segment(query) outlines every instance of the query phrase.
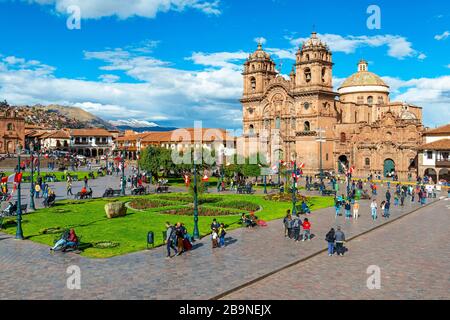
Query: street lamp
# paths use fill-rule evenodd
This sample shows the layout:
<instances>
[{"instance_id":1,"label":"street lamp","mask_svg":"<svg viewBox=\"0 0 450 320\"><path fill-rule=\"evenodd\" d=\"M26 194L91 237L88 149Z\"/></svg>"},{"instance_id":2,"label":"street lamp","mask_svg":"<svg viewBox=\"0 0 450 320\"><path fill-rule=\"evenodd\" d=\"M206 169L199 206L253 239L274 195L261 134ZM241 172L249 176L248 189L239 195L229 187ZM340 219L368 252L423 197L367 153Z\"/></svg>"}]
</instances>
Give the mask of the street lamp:
<instances>
[{"instance_id":1,"label":"street lamp","mask_svg":"<svg viewBox=\"0 0 450 320\"><path fill-rule=\"evenodd\" d=\"M36 210L35 206L34 195L34 146L32 143L30 146L31 155L30 159L31 165L31 172L30 191L30 207L33 211Z\"/></svg>"},{"instance_id":2,"label":"street lamp","mask_svg":"<svg viewBox=\"0 0 450 320\"><path fill-rule=\"evenodd\" d=\"M198 159L196 150L194 150L194 165L193 163L194 169L194 188L193 186L194 192L194 226L193 235L194 239L199 239L200 237L198 225L198 219L199 221L198 214L198 195L197 174L197 163Z\"/></svg>"},{"instance_id":3,"label":"street lamp","mask_svg":"<svg viewBox=\"0 0 450 320\"><path fill-rule=\"evenodd\" d=\"M322 143L326 141L322 135L322 134L326 131L320 128L318 130L317 128L318 137L317 135L316 141L319 142L319 150L320 148L319 155L319 163L320 171L319 175L320 179L320 190L323 191L324 184L323 181L324 177L323 176L323 169L322 150Z\"/></svg>"},{"instance_id":4,"label":"street lamp","mask_svg":"<svg viewBox=\"0 0 450 320\"><path fill-rule=\"evenodd\" d=\"M292 203L293 207L292 212L293 215L296 215L297 211L296 206L296 180L297 182L296 173L297 169L296 164L296 155L294 155L293 166L293 172L292 177L293 181L292 190Z\"/></svg>"},{"instance_id":5,"label":"street lamp","mask_svg":"<svg viewBox=\"0 0 450 320\"><path fill-rule=\"evenodd\" d=\"M122 156L121 160L122 164L122 179L121 192L124 197L126 195L125 190L126 181L125 178L125 161L126 151L128 147L128 145L125 141L124 145L124 149L122 152Z\"/></svg>"},{"instance_id":6,"label":"street lamp","mask_svg":"<svg viewBox=\"0 0 450 320\"><path fill-rule=\"evenodd\" d=\"M16 239L18 240L22 240L24 239L22 227L22 220L21 199L21 181L17 180L17 199L18 197L17 204L17 209L16 213L17 217L16 221L17 221L16 235ZM21 170L20 163L20 156L22 149L20 145L20 143L17 147L18 165L17 174L20 174Z\"/></svg>"}]
</instances>

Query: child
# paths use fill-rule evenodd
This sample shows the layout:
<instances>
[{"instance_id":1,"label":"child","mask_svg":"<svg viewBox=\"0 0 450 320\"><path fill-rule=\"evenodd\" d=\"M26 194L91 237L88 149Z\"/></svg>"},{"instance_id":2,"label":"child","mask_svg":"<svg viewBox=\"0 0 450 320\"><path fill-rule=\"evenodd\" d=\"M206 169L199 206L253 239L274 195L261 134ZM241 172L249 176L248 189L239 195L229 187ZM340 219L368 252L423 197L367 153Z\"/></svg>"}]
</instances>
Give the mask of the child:
<instances>
[{"instance_id":1,"label":"child","mask_svg":"<svg viewBox=\"0 0 450 320\"><path fill-rule=\"evenodd\" d=\"M305 218L303 223L302 226L304 231L304 235L302 241L305 241L307 237L308 241L312 240L311 239L311 225L308 219L309 218Z\"/></svg>"},{"instance_id":2,"label":"child","mask_svg":"<svg viewBox=\"0 0 450 320\"><path fill-rule=\"evenodd\" d=\"M359 215L359 209L360 205L359 202L356 201L353 208L353 217L356 221L358 219Z\"/></svg>"},{"instance_id":3,"label":"child","mask_svg":"<svg viewBox=\"0 0 450 320\"><path fill-rule=\"evenodd\" d=\"M214 228L212 231L212 236L211 234L212 242L212 247L213 249L218 247L218 236L217 229Z\"/></svg>"}]
</instances>

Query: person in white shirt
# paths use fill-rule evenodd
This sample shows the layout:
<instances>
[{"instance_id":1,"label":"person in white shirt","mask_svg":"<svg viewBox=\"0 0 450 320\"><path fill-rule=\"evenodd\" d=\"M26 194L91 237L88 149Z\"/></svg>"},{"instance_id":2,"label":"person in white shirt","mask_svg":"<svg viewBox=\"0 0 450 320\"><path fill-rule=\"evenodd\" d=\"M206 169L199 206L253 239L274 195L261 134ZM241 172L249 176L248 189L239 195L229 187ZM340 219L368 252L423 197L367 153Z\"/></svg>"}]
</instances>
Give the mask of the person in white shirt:
<instances>
[{"instance_id":1,"label":"person in white shirt","mask_svg":"<svg viewBox=\"0 0 450 320\"><path fill-rule=\"evenodd\" d=\"M377 210L378 206L376 201L374 198L370 206L371 210L372 219L375 220L377 219Z\"/></svg>"}]
</instances>

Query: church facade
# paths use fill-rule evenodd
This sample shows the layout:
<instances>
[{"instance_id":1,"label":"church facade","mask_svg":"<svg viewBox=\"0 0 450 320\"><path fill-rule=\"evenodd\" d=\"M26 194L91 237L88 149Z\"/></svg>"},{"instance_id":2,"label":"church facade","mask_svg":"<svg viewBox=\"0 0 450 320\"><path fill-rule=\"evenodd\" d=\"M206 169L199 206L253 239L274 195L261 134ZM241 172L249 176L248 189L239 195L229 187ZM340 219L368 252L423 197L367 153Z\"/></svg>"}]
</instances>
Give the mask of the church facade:
<instances>
[{"instance_id":1,"label":"church facade","mask_svg":"<svg viewBox=\"0 0 450 320\"><path fill-rule=\"evenodd\" d=\"M6 107L2 107L0 111L0 154L15 154L18 146L24 149L25 143L25 119L19 116L15 110Z\"/></svg>"},{"instance_id":2,"label":"church facade","mask_svg":"<svg viewBox=\"0 0 450 320\"><path fill-rule=\"evenodd\" d=\"M390 101L390 88L378 75L368 71L368 63L363 60L359 61L357 72L344 81L340 88L335 92L332 79L333 66L332 53L328 46L319 39L315 32L297 51L295 64L287 80L277 72L274 62L259 43L257 50L245 61L243 73L244 89L241 101L243 108L243 125L244 137L259 140L258 152L265 153L272 163L282 160L286 162L294 160L305 164L304 174L317 174L322 166L324 171L345 172L350 166L355 168L354 176L364 177L371 173L389 177L395 173L401 178L405 178L410 174L415 175L417 171L417 149L422 143L422 108L411 104ZM245 153L252 154L256 149L248 149Z\"/></svg>"}]
</instances>

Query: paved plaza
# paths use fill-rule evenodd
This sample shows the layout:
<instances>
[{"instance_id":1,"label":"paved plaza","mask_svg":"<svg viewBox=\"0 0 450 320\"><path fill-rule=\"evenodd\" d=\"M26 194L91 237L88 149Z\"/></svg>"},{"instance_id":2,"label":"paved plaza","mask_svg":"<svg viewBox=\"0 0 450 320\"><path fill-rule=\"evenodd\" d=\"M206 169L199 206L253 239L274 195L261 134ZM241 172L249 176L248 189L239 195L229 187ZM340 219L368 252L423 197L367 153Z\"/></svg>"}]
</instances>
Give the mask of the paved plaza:
<instances>
[{"instance_id":1,"label":"paved plaza","mask_svg":"<svg viewBox=\"0 0 450 320\"><path fill-rule=\"evenodd\" d=\"M411 291L399 291L390 298L411 298L425 296L448 297L448 271L450 266L448 250L448 236L441 233L448 229L448 212L445 201L431 204L422 210L417 203L408 202L404 208L393 208L390 220L380 219L374 222L370 218L369 201L362 201L359 221L345 221L343 217L335 219L334 208L319 210L310 217L314 239L310 242L295 242L285 239L281 220L271 221L266 228L233 230L227 234L227 248L212 250L209 237L196 242L194 250L177 258L165 259L165 247L102 260L90 259L74 254L50 254L48 247L28 241L17 241L8 235L0 234L0 299L207 299L225 297L239 298L298 299L329 297L323 290L338 288L343 292L341 298L376 298L385 296L364 291L360 286L365 286L365 270L369 264L377 264L386 270L385 277L395 277L387 263L388 261L396 271L415 260L420 273L404 268L395 283L382 282L387 286L410 287ZM337 225L341 225L348 239L372 231L348 243L349 253L343 258L324 256L321 252L326 248L325 235L328 230ZM291 283L285 286L275 284L278 275L287 273L283 271L254 284L255 289L234 290L271 273L279 271L303 259L304 261L288 270ZM72 264L81 268L81 290L69 290L65 284L69 275L65 272ZM427 279L424 274L429 274L430 287L417 292L411 282L417 277L419 282ZM350 279L340 287L329 280L342 281L341 277ZM296 272L306 266L308 272L304 275ZM402 219L387 225L383 225L398 218ZM270 287L260 287L267 283ZM419 209L418 213L408 214Z\"/></svg>"}]
</instances>

